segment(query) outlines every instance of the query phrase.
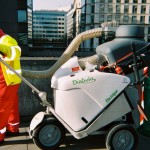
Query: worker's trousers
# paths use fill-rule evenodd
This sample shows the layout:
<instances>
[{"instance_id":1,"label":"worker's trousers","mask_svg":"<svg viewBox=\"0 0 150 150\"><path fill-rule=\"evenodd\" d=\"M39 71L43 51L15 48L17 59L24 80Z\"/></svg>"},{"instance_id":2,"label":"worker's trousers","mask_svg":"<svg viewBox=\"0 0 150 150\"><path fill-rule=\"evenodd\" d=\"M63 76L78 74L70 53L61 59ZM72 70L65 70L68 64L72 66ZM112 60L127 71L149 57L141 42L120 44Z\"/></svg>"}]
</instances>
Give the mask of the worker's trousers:
<instances>
[{"instance_id":1,"label":"worker's trousers","mask_svg":"<svg viewBox=\"0 0 150 150\"><path fill-rule=\"evenodd\" d=\"M7 130L11 132L19 132L19 124L20 120L19 116L18 99L18 92L19 84L7 86L4 82L0 82L0 141L3 141L4 139L6 130Z\"/></svg>"}]
</instances>

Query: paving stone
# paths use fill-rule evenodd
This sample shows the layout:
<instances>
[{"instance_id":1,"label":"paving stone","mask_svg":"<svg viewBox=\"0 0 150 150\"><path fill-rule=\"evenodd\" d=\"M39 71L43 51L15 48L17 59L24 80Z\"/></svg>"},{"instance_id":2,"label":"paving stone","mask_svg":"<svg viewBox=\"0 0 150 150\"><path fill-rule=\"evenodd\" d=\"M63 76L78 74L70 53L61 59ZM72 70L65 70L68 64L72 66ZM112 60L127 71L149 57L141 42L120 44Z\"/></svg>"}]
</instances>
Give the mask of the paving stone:
<instances>
[{"instance_id":1,"label":"paving stone","mask_svg":"<svg viewBox=\"0 0 150 150\"><path fill-rule=\"evenodd\" d=\"M64 141L60 147L59 146L58 150L106 150L105 145L105 137L102 135L91 135L85 138L78 140L74 138L71 134L67 133L66 137ZM20 128L20 135L15 137L6 137L5 140L4 144L0 145L0 150L40 150L33 142L33 141L29 136L28 132L29 122L22 122ZM146 138L142 136L139 136L139 145L137 149L138 150L150 150L150 138Z\"/></svg>"}]
</instances>

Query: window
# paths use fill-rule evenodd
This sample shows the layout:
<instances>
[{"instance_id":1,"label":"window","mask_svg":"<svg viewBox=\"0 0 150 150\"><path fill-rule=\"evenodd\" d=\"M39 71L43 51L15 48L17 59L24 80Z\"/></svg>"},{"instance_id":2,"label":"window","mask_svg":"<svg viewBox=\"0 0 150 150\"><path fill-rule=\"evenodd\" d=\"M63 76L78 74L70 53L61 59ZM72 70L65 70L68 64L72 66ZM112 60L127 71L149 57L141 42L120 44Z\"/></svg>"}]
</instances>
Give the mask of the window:
<instances>
[{"instance_id":1,"label":"window","mask_svg":"<svg viewBox=\"0 0 150 150\"><path fill-rule=\"evenodd\" d=\"M100 0L100 3L105 3L105 0Z\"/></svg>"},{"instance_id":2,"label":"window","mask_svg":"<svg viewBox=\"0 0 150 150\"><path fill-rule=\"evenodd\" d=\"M125 5L124 8L124 13L127 13L128 15L129 9L129 5Z\"/></svg>"},{"instance_id":3,"label":"window","mask_svg":"<svg viewBox=\"0 0 150 150\"><path fill-rule=\"evenodd\" d=\"M100 5L100 12L104 12L104 10L105 6L104 5Z\"/></svg>"},{"instance_id":4,"label":"window","mask_svg":"<svg viewBox=\"0 0 150 150\"><path fill-rule=\"evenodd\" d=\"M132 16L132 22L135 23L137 22L137 17L136 16Z\"/></svg>"},{"instance_id":5,"label":"window","mask_svg":"<svg viewBox=\"0 0 150 150\"><path fill-rule=\"evenodd\" d=\"M91 24L90 29L94 29L94 25L92 25Z\"/></svg>"},{"instance_id":6,"label":"window","mask_svg":"<svg viewBox=\"0 0 150 150\"><path fill-rule=\"evenodd\" d=\"M120 13L121 6L119 5L117 5L116 8L116 13Z\"/></svg>"},{"instance_id":7,"label":"window","mask_svg":"<svg viewBox=\"0 0 150 150\"><path fill-rule=\"evenodd\" d=\"M124 16L124 22L126 22L126 24L129 20L129 16Z\"/></svg>"},{"instance_id":8,"label":"window","mask_svg":"<svg viewBox=\"0 0 150 150\"><path fill-rule=\"evenodd\" d=\"M115 17L115 21L119 22L120 20L120 15L116 15Z\"/></svg>"},{"instance_id":9,"label":"window","mask_svg":"<svg viewBox=\"0 0 150 150\"><path fill-rule=\"evenodd\" d=\"M148 41L146 42L150 42L150 36L148 36Z\"/></svg>"},{"instance_id":10,"label":"window","mask_svg":"<svg viewBox=\"0 0 150 150\"><path fill-rule=\"evenodd\" d=\"M141 9L141 13L144 14L146 13L146 6L142 6Z\"/></svg>"},{"instance_id":11,"label":"window","mask_svg":"<svg viewBox=\"0 0 150 150\"><path fill-rule=\"evenodd\" d=\"M94 23L94 15L91 15L91 23Z\"/></svg>"},{"instance_id":12,"label":"window","mask_svg":"<svg viewBox=\"0 0 150 150\"><path fill-rule=\"evenodd\" d=\"M121 3L121 0L116 0L116 3Z\"/></svg>"},{"instance_id":13,"label":"window","mask_svg":"<svg viewBox=\"0 0 150 150\"><path fill-rule=\"evenodd\" d=\"M95 9L95 6L93 4L91 7L91 13L94 13Z\"/></svg>"},{"instance_id":14,"label":"window","mask_svg":"<svg viewBox=\"0 0 150 150\"><path fill-rule=\"evenodd\" d=\"M136 14L137 12L137 6L133 6L133 11L132 9L133 14Z\"/></svg>"},{"instance_id":15,"label":"window","mask_svg":"<svg viewBox=\"0 0 150 150\"><path fill-rule=\"evenodd\" d=\"M91 47L93 48L94 40L95 39L91 39L90 42ZM91 50L92 52L92 49Z\"/></svg>"},{"instance_id":16,"label":"window","mask_svg":"<svg viewBox=\"0 0 150 150\"><path fill-rule=\"evenodd\" d=\"M104 22L104 15L100 15L100 22Z\"/></svg>"},{"instance_id":17,"label":"window","mask_svg":"<svg viewBox=\"0 0 150 150\"><path fill-rule=\"evenodd\" d=\"M111 13L113 12L113 8L112 5L108 5L108 12Z\"/></svg>"},{"instance_id":18,"label":"window","mask_svg":"<svg viewBox=\"0 0 150 150\"><path fill-rule=\"evenodd\" d=\"M146 0L142 0L142 3L146 3Z\"/></svg>"},{"instance_id":19,"label":"window","mask_svg":"<svg viewBox=\"0 0 150 150\"><path fill-rule=\"evenodd\" d=\"M27 22L27 19L26 10L18 10L18 22Z\"/></svg>"},{"instance_id":20,"label":"window","mask_svg":"<svg viewBox=\"0 0 150 150\"><path fill-rule=\"evenodd\" d=\"M124 3L129 3L129 0L125 0Z\"/></svg>"},{"instance_id":21,"label":"window","mask_svg":"<svg viewBox=\"0 0 150 150\"><path fill-rule=\"evenodd\" d=\"M145 22L145 16L141 16L140 20L142 24L143 23Z\"/></svg>"},{"instance_id":22,"label":"window","mask_svg":"<svg viewBox=\"0 0 150 150\"><path fill-rule=\"evenodd\" d=\"M148 34L150 34L150 27L148 27Z\"/></svg>"},{"instance_id":23,"label":"window","mask_svg":"<svg viewBox=\"0 0 150 150\"><path fill-rule=\"evenodd\" d=\"M138 0L133 0L133 3L138 3Z\"/></svg>"},{"instance_id":24,"label":"window","mask_svg":"<svg viewBox=\"0 0 150 150\"><path fill-rule=\"evenodd\" d=\"M108 15L107 17L107 21L112 21L112 15Z\"/></svg>"}]
</instances>

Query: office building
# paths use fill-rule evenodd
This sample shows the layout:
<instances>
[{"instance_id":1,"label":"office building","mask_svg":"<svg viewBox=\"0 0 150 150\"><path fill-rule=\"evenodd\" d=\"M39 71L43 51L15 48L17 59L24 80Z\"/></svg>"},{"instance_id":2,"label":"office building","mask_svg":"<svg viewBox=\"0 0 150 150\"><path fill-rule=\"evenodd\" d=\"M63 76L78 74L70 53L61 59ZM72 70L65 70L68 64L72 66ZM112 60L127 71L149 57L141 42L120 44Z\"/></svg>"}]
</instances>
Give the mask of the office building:
<instances>
[{"instance_id":1,"label":"office building","mask_svg":"<svg viewBox=\"0 0 150 150\"><path fill-rule=\"evenodd\" d=\"M71 35L74 37L80 33L80 23L81 17L80 19L81 15L81 0L74 0L74 2L70 10L67 14L67 36L69 37Z\"/></svg>"},{"instance_id":2,"label":"office building","mask_svg":"<svg viewBox=\"0 0 150 150\"><path fill-rule=\"evenodd\" d=\"M100 0L95 0L95 14L100 14L100 16L98 15L95 16L95 20L94 21L95 23L100 22L100 23L114 20L118 22L119 22L120 25L140 25L145 27L145 40L148 41L150 40L149 33L150 35L150 0L106 0L108 1Z\"/></svg>"},{"instance_id":3,"label":"office building","mask_svg":"<svg viewBox=\"0 0 150 150\"><path fill-rule=\"evenodd\" d=\"M72 6L68 13L67 14L67 19L66 17L67 23L67 45L71 44L70 43L76 35L76 31L75 26L76 24L74 22L74 18L73 18L75 11L75 10L73 6L72 4Z\"/></svg>"},{"instance_id":4,"label":"office building","mask_svg":"<svg viewBox=\"0 0 150 150\"><path fill-rule=\"evenodd\" d=\"M15 38L18 42L18 43L22 50L22 56L28 55L29 53L29 43L31 46L32 42L32 9L33 7L32 0L11 0L1 0L0 11L0 28L1 28L8 34Z\"/></svg>"},{"instance_id":5,"label":"office building","mask_svg":"<svg viewBox=\"0 0 150 150\"><path fill-rule=\"evenodd\" d=\"M64 47L66 42L66 13L65 11L51 10L40 10L38 11L34 11L33 14L33 31L34 47L35 45L38 46L40 49L40 46L45 45L46 47L46 45L53 48L54 47Z\"/></svg>"},{"instance_id":6,"label":"office building","mask_svg":"<svg viewBox=\"0 0 150 150\"><path fill-rule=\"evenodd\" d=\"M80 28L80 32L81 32L95 28L100 27L102 23L107 22L115 21L119 23L119 25L140 25L145 27L145 40L149 42L150 42L150 0L82 0L81 7L81 15ZM103 43L104 40L101 38L95 38L90 40L86 41L81 45L85 48L90 48L90 50L95 49L99 44Z\"/></svg>"}]
</instances>

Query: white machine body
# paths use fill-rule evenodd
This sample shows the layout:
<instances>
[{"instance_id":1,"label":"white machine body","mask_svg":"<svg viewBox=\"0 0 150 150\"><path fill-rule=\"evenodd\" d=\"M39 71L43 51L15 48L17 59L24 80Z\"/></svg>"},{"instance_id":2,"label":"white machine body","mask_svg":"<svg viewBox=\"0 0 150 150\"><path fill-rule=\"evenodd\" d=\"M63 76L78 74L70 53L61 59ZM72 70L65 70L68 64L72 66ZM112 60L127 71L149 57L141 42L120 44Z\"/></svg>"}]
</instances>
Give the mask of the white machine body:
<instances>
[{"instance_id":1,"label":"white machine body","mask_svg":"<svg viewBox=\"0 0 150 150\"><path fill-rule=\"evenodd\" d=\"M54 108L55 112L73 131L78 132L89 128L91 134L95 129L98 129L126 114L131 111L131 109L123 93L122 92L126 86L130 83L130 79L128 77L111 73L100 72L96 70L92 69L92 70L88 68L83 71L80 67L78 63L77 57L73 57L68 61L59 69L55 73L52 78L51 85L54 90ZM104 111L107 106L107 112Z\"/></svg>"}]
</instances>

